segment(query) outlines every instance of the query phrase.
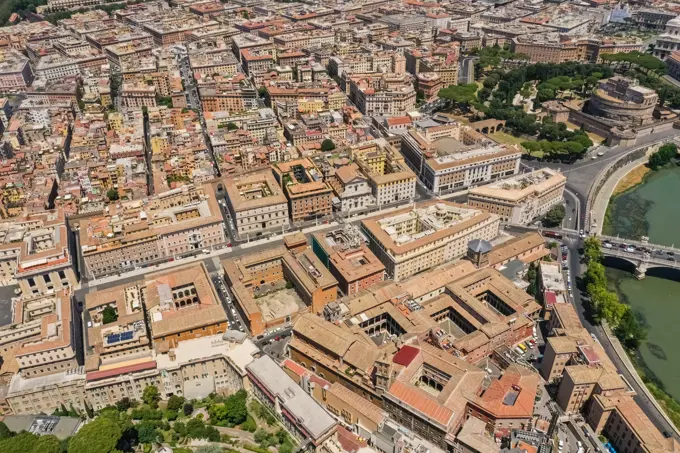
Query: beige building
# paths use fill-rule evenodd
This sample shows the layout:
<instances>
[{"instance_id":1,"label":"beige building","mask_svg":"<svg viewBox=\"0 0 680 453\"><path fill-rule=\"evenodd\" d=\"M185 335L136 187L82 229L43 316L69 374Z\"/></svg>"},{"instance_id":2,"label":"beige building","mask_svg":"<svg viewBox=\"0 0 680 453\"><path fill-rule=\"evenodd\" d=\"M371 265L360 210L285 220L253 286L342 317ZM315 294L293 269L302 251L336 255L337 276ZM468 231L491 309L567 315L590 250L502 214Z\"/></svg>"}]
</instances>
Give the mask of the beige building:
<instances>
[{"instance_id":1,"label":"beige building","mask_svg":"<svg viewBox=\"0 0 680 453\"><path fill-rule=\"evenodd\" d=\"M33 296L54 292L77 285L77 281L72 266L72 257L69 251L64 212L60 210L56 210L30 214L16 218L10 223L0 224L0 277L8 283L18 282L22 295Z\"/></svg>"},{"instance_id":2,"label":"beige building","mask_svg":"<svg viewBox=\"0 0 680 453\"><path fill-rule=\"evenodd\" d=\"M80 219L77 224L80 244L84 263L83 271L86 275L95 277L130 270L161 258L166 258L225 244L226 240L222 216L211 184L205 184L198 186L190 185L168 191L147 199L122 202L120 205L110 205L107 215L97 215Z\"/></svg>"},{"instance_id":3,"label":"beige building","mask_svg":"<svg viewBox=\"0 0 680 453\"><path fill-rule=\"evenodd\" d=\"M367 177L376 203L380 206L400 201L413 199L415 197L416 177L406 164L403 157L398 150L384 140L380 139L355 145L350 148L350 154L352 158Z\"/></svg>"},{"instance_id":4,"label":"beige building","mask_svg":"<svg viewBox=\"0 0 680 453\"><path fill-rule=\"evenodd\" d=\"M288 200L288 209L293 222L305 220L322 218L331 215L333 192L321 172L310 159L305 158L291 161L276 163L272 168L275 179L281 186Z\"/></svg>"},{"instance_id":5,"label":"beige building","mask_svg":"<svg viewBox=\"0 0 680 453\"><path fill-rule=\"evenodd\" d=\"M33 378L25 378L20 374L15 374L10 383L5 397L8 406L15 415L28 414L51 413L63 406L67 408L72 407L77 410L85 411L85 396L84 392L85 376L82 366L78 368Z\"/></svg>"},{"instance_id":6,"label":"beige building","mask_svg":"<svg viewBox=\"0 0 680 453\"><path fill-rule=\"evenodd\" d=\"M475 187L470 190L468 196L468 204L473 207L484 209L499 216L501 220L509 223L526 225L536 218L545 215L552 207L561 203L563 199L563 194L566 183L566 177L554 170L546 168L526 174L522 174L486 185Z\"/></svg>"},{"instance_id":7,"label":"beige building","mask_svg":"<svg viewBox=\"0 0 680 453\"><path fill-rule=\"evenodd\" d=\"M498 144L468 126L455 123L419 129L412 129L402 136L401 152L411 168L428 189L436 193L445 192L470 186L517 174L519 170L521 151L517 148Z\"/></svg>"},{"instance_id":8,"label":"beige building","mask_svg":"<svg viewBox=\"0 0 680 453\"><path fill-rule=\"evenodd\" d=\"M595 395L586 414L586 420L596 433L604 435L617 451L623 453L670 453L680 450L680 445L676 439L671 437L665 437L637 404L631 396L613 396Z\"/></svg>"},{"instance_id":9,"label":"beige building","mask_svg":"<svg viewBox=\"0 0 680 453\"><path fill-rule=\"evenodd\" d=\"M464 255L467 251L468 241L475 239L491 240L498 236L499 220L498 216L476 209L446 201L421 203L415 208L407 208L362 221L362 227L369 240L369 248L383 263L389 276L398 281Z\"/></svg>"},{"instance_id":10,"label":"beige building","mask_svg":"<svg viewBox=\"0 0 680 453\"><path fill-rule=\"evenodd\" d=\"M223 261L225 277L230 286L237 306L252 335L257 336L272 328L291 323L301 313L320 313L326 304L336 300L337 294L338 282L313 252L305 247L292 252L283 247L276 247L242 257Z\"/></svg>"},{"instance_id":11,"label":"beige building","mask_svg":"<svg viewBox=\"0 0 680 453\"><path fill-rule=\"evenodd\" d=\"M363 114L373 116L373 115L396 116L415 109L416 93L409 75L389 73L368 73L370 74L349 75L349 98Z\"/></svg>"},{"instance_id":12,"label":"beige building","mask_svg":"<svg viewBox=\"0 0 680 453\"><path fill-rule=\"evenodd\" d=\"M256 235L261 232L277 230L283 232L289 225L288 200L270 171L256 173L229 178L224 180L227 207L239 236Z\"/></svg>"},{"instance_id":13,"label":"beige building","mask_svg":"<svg viewBox=\"0 0 680 453\"><path fill-rule=\"evenodd\" d=\"M175 394L189 399L202 398L214 392L224 395L228 395L249 386L245 368L251 362L259 350L245 335L239 332L231 331L225 334L211 335L184 341L173 348L164 352L155 351L145 356L118 363L116 368L103 368L98 371L87 373L87 380L84 386L84 391L88 402L95 411L114 404L124 398L140 401L145 387L152 385L157 386L164 400Z\"/></svg>"},{"instance_id":14,"label":"beige building","mask_svg":"<svg viewBox=\"0 0 680 453\"><path fill-rule=\"evenodd\" d=\"M156 90L155 86L142 83L122 83L121 100L123 106L128 108L143 107L154 107L157 105L156 100Z\"/></svg>"}]
</instances>

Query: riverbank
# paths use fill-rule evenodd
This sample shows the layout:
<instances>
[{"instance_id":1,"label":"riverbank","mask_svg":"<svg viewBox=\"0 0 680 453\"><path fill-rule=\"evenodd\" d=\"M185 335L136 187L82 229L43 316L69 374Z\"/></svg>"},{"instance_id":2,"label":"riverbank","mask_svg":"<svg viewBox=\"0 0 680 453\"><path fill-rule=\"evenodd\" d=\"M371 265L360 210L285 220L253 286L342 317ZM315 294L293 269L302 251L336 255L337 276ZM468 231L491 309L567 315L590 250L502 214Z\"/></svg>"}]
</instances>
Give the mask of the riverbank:
<instances>
[{"instance_id":1,"label":"riverbank","mask_svg":"<svg viewBox=\"0 0 680 453\"><path fill-rule=\"evenodd\" d=\"M680 388L675 384L680 353L677 349L667 345L674 344L673 320L677 318L680 307L669 305L674 299L670 293L678 282L660 277L649 276L641 281L634 278L627 269L618 269L610 267L606 269L607 287L616 293L620 301L628 306L647 329L647 338L637 349L621 348L640 378L641 384L646 387L651 395L675 426L680 429L680 403L677 398L680 393Z\"/></svg>"},{"instance_id":2,"label":"riverbank","mask_svg":"<svg viewBox=\"0 0 680 453\"><path fill-rule=\"evenodd\" d=\"M612 197L615 197L644 183L649 174L653 171L645 164L641 164L634 168L621 179L617 184L612 193Z\"/></svg>"}]
</instances>

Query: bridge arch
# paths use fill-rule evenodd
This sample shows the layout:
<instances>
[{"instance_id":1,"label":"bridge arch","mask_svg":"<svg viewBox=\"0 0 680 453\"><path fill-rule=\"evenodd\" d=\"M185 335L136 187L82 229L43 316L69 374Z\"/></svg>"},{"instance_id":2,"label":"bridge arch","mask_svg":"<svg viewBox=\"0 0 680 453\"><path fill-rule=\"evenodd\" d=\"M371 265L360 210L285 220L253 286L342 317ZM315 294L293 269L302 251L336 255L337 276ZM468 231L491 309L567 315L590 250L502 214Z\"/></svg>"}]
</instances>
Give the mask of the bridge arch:
<instances>
[{"instance_id":1,"label":"bridge arch","mask_svg":"<svg viewBox=\"0 0 680 453\"><path fill-rule=\"evenodd\" d=\"M475 131L485 134L492 134L505 128L505 120L489 119L470 123L470 126L474 128Z\"/></svg>"}]
</instances>

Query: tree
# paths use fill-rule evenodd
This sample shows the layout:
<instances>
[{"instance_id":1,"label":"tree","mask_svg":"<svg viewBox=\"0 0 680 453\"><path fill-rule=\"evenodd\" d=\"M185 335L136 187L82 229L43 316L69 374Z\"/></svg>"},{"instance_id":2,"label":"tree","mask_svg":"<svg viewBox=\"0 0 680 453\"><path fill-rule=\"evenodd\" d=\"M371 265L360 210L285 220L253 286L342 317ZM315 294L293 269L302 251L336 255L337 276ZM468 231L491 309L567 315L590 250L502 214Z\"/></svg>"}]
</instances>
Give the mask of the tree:
<instances>
[{"instance_id":1,"label":"tree","mask_svg":"<svg viewBox=\"0 0 680 453\"><path fill-rule=\"evenodd\" d=\"M156 386L153 385L145 387L142 398L144 402L153 408L157 407L158 402L160 399L160 394Z\"/></svg>"},{"instance_id":2,"label":"tree","mask_svg":"<svg viewBox=\"0 0 680 453\"><path fill-rule=\"evenodd\" d=\"M451 85L438 91L438 97L457 104L460 109L467 110L469 106L476 98L475 94L478 88L477 83L469 83L471 84L459 85Z\"/></svg>"},{"instance_id":3,"label":"tree","mask_svg":"<svg viewBox=\"0 0 680 453\"><path fill-rule=\"evenodd\" d=\"M106 306L102 312L102 320L103 324L108 324L114 322L118 319L118 315L117 311L114 307L110 306Z\"/></svg>"},{"instance_id":4,"label":"tree","mask_svg":"<svg viewBox=\"0 0 680 453\"><path fill-rule=\"evenodd\" d=\"M596 261L592 261L588 264L588 268L584 276L584 282L587 288L591 286L596 287L606 287L607 281L604 266Z\"/></svg>"},{"instance_id":5,"label":"tree","mask_svg":"<svg viewBox=\"0 0 680 453\"><path fill-rule=\"evenodd\" d=\"M538 90L537 97L536 97L539 102L544 102L555 99L556 98L554 90L550 89L544 89L546 88Z\"/></svg>"},{"instance_id":6,"label":"tree","mask_svg":"<svg viewBox=\"0 0 680 453\"><path fill-rule=\"evenodd\" d=\"M584 255L585 261L588 263L601 261L603 257L601 250L601 244L600 240L593 236L589 236L589 237L585 239L583 243Z\"/></svg>"},{"instance_id":7,"label":"tree","mask_svg":"<svg viewBox=\"0 0 680 453\"><path fill-rule=\"evenodd\" d=\"M527 289L527 293L535 297L538 291L537 290L538 287L537 282L538 273L537 275L537 268L535 264L531 263L527 272L527 281L529 282L529 286Z\"/></svg>"},{"instance_id":8,"label":"tree","mask_svg":"<svg viewBox=\"0 0 680 453\"><path fill-rule=\"evenodd\" d=\"M12 437L13 434L9 429L4 422L0 422L0 440Z\"/></svg>"},{"instance_id":9,"label":"tree","mask_svg":"<svg viewBox=\"0 0 680 453\"><path fill-rule=\"evenodd\" d=\"M630 309L625 312L615 330L615 334L623 344L623 345L631 350L635 350L647 339L647 328L638 319Z\"/></svg>"},{"instance_id":10,"label":"tree","mask_svg":"<svg viewBox=\"0 0 680 453\"><path fill-rule=\"evenodd\" d=\"M235 123L231 122L227 123L227 129L230 131L238 129L238 127Z\"/></svg>"},{"instance_id":11,"label":"tree","mask_svg":"<svg viewBox=\"0 0 680 453\"><path fill-rule=\"evenodd\" d=\"M160 434L157 429L153 422L143 422L137 425L138 439L140 443L153 443L159 440Z\"/></svg>"},{"instance_id":12,"label":"tree","mask_svg":"<svg viewBox=\"0 0 680 453\"><path fill-rule=\"evenodd\" d=\"M658 151L651 155L649 160L648 165L652 170L657 170L662 167L668 165L677 155L677 147L674 143L669 143L664 145L660 147Z\"/></svg>"},{"instance_id":13,"label":"tree","mask_svg":"<svg viewBox=\"0 0 680 453\"><path fill-rule=\"evenodd\" d=\"M108 190L106 194L109 201L115 201L119 199L119 195L117 190L114 188L112 188Z\"/></svg>"},{"instance_id":14,"label":"tree","mask_svg":"<svg viewBox=\"0 0 680 453\"><path fill-rule=\"evenodd\" d=\"M173 425L173 430L178 434L181 436L186 436L187 434L187 428L185 423L183 422L175 422Z\"/></svg>"},{"instance_id":15,"label":"tree","mask_svg":"<svg viewBox=\"0 0 680 453\"><path fill-rule=\"evenodd\" d=\"M566 213L564 207L561 203L553 206L547 213L543 221L543 225L547 227L552 227L559 226L564 218Z\"/></svg>"},{"instance_id":16,"label":"tree","mask_svg":"<svg viewBox=\"0 0 680 453\"><path fill-rule=\"evenodd\" d=\"M120 426L109 418L99 417L82 427L69 441L68 448L68 453L113 453L122 433Z\"/></svg>"},{"instance_id":17,"label":"tree","mask_svg":"<svg viewBox=\"0 0 680 453\"><path fill-rule=\"evenodd\" d=\"M133 408L136 407L137 403L136 401L131 400L127 397L125 397L120 400L116 402L116 409L121 412L126 412L129 408Z\"/></svg>"},{"instance_id":18,"label":"tree","mask_svg":"<svg viewBox=\"0 0 680 453\"><path fill-rule=\"evenodd\" d=\"M530 157L532 153L537 152L541 150L541 145L538 143L534 141L528 141L524 142L521 142L521 146L525 148Z\"/></svg>"},{"instance_id":19,"label":"tree","mask_svg":"<svg viewBox=\"0 0 680 453\"><path fill-rule=\"evenodd\" d=\"M330 139L325 139L321 144L321 150L325 152L331 151L335 149L336 147L334 142Z\"/></svg>"},{"instance_id":20,"label":"tree","mask_svg":"<svg viewBox=\"0 0 680 453\"><path fill-rule=\"evenodd\" d=\"M271 438L271 434L268 432L262 429L258 429L254 434L254 438L255 442L260 443L260 444L267 441L267 440Z\"/></svg>"},{"instance_id":21,"label":"tree","mask_svg":"<svg viewBox=\"0 0 680 453\"><path fill-rule=\"evenodd\" d=\"M167 405L167 409L174 411L177 411L182 408L185 401L184 397L179 396L175 395L172 395L169 399Z\"/></svg>"},{"instance_id":22,"label":"tree","mask_svg":"<svg viewBox=\"0 0 680 453\"><path fill-rule=\"evenodd\" d=\"M186 402L183 407L183 411L184 415L189 416L193 413L193 406L190 402Z\"/></svg>"},{"instance_id":23,"label":"tree","mask_svg":"<svg viewBox=\"0 0 680 453\"><path fill-rule=\"evenodd\" d=\"M220 447L216 445L206 445L199 447L196 451L196 453L223 453L223 449Z\"/></svg>"}]
</instances>

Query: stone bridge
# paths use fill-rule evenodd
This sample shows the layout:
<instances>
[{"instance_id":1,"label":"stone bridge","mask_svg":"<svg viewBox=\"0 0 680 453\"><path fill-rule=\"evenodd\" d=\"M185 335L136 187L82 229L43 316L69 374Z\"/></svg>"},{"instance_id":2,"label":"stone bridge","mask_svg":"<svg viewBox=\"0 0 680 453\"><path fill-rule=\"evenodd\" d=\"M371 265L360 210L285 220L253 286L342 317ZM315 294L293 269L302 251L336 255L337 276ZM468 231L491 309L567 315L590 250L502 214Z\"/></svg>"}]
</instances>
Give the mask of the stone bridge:
<instances>
[{"instance_id":1,"label":"stone bridge","mask_svg":"<svg viewBox=\"0 0 680 453\"><path fill-rule=\"evenodd\" d=\"M643 279L648 269L662 267L676 269L680 270L680 262L676 261L675 257L680 257L680 250L673 247L664 246L638 241L627 240L619 238L606 236L598 236L603 241L609 241L618 244L623 243L637 247L635 251L631 252L616 245L611 248L602 247L602 252L605 257L615 257L627 261L635 266L634 275L639 279ZM641 248L645 250L638 250Z\"/></svg>"}]
</instances>

